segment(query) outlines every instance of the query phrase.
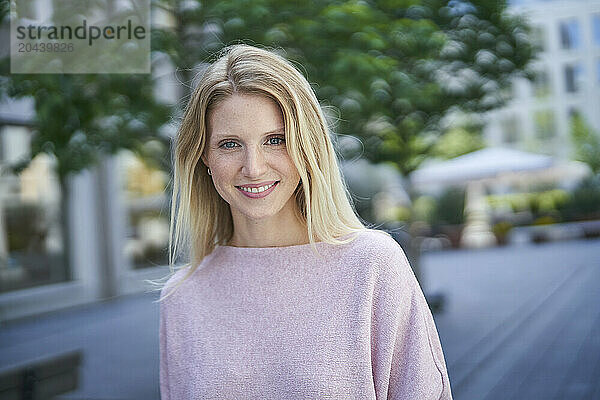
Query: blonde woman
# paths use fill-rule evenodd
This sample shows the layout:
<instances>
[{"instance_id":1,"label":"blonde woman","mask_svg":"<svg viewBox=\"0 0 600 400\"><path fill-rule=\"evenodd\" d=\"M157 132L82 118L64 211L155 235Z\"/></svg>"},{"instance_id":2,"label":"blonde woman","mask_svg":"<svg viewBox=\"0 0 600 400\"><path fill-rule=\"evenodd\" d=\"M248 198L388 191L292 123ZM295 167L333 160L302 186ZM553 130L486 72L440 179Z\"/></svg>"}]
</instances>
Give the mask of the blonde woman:
<instances>
[{"instance_id":1,"label":"blonde woman","mask_svg":"<svg viewBox=\"0 0 600 400\"><path fill-rule=\"evenodd\" d=\"M269 51L246 45L227 47L201 77L188 104L176 139L171 229L171 265L179 254L188 254L190 263L175 272L162 289L160 308L160 388L162 399L451 399L451 390L444 358L435 324L422 292L401 247L385 232L366 228L355 213L340 173L324 115L307 80L285 59Z\"/></svg>"}]
</instances>

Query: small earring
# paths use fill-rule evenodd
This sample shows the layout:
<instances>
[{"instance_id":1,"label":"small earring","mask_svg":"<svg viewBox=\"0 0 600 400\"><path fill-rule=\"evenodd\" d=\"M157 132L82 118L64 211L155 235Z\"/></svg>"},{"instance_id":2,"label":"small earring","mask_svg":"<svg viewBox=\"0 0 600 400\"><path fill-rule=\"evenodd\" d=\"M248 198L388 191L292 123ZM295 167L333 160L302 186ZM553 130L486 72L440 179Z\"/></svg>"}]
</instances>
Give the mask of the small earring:
<instances>
[{"instance_id":1,"label":"small earring","mask_svg":"<svg viewBox=\"0 0 600 400\"><path fill-rule=\"evenodd\" d=\"M208 174L208 175L212 175L210 168L207 168Z\"/></svg>"}]
</instances>

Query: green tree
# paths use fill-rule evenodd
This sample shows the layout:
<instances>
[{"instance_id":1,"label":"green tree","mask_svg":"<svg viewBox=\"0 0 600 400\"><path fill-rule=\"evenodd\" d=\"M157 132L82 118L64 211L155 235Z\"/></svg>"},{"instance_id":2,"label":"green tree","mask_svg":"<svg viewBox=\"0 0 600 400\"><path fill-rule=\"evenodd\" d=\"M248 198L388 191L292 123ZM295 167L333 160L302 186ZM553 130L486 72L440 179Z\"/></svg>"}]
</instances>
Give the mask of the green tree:
<instances>
[{"instance_id":1,"label":"green tree","mask_svg":"<svg viewBox=\"0 0 600 400\"><path fill-rule=\"evenodd\" d=\"M62 181L71 173L82 170L98 162L103 156L116 153L120 149L126 148L143 155L152 151L152 146L148 146L150 140L160 140L168 147L168 140L156 134L159 127L167 121L170 109L155 102L149 75L89 75L85 74L69 75L55 74L53 75L13 75L8 79L4 79L4 87L8 96L15 98L29 96L34 99L35 115L33 123L33 134L31 159L40 153L50 153L56 158L58 178ZM30 160L23 160L19 165L14 166L17 171L26 166Z\"/></svg>"},{"instance_id":2,"label":"green tree","mask_svg":"<svg viewBox=\"0 0 600 400\"><path fill-rule=\"evenodd\" d=\"M104 155L113 154L123 148L130 149L143 155L154 152L155 145L147 146L149 139L156 139L168 146L168 140L156 134L158 130L168 119L171 108L157 102L154 97L152 77L148 74L10 74L10 59L6 57L0 61L0 96L14 98L31 97L34 103L35 116L32 122L33 133L31 158L11 167L16 171L22 170L39 152L53 155L57 162L57 174L62 184L70 173L80 171L98 162ZM0 4L0 21L5 26L9 26L9 3L3 0Z\"/></svg>"},{"instance_id":3,"label":"green tree","mask_svg":"<svg viewBox=\"0 0 600 400\"><path fill-rule=\"evenodd\" d=\"M598 174L600 171L600 134L592 129L586 122L582 116L576 113L571 119L571 131L570 129L571 139L574 147L575 159L584 162L589 165L594 174Z\"/></svg>"},{"instance_id":4,"label":"green tree","mask_svg":"<svg viewBox=\"0 0 600 400\"><path fill-rule=\"evenodd\" d=\"M152 52L167 54L178 69L185 84L191 82L199 64L224 45L240 42L263 44L278 49L294 62L301 64L322 102L340 109L337 132L358 137L365 143L363 156L375 162L391 161L404 173L414 170L431 152L439 135L438 121L452 108L458 107L467 112L485 111L501 105L506 99L503 89L515 75L522 75L535 52L527 38L528 27L522 17L506 14L506 2L486 0L446 2L439 0L336 1L290 2L278 0L234 0L225 2L213 0L153 0L153 12L167 14L175 23L173 28L155 27L152 31ZM157 129L168 120L169 110L154 101L152 94L153 79L147 75L120 76L116 75L8 75L8 59L3 64L2 92L12 97L33 96L36 106L36 134L32 156L42 151L53 153L58 160L60 177L95 163L99 155L127 147L144 154L144 142L155 137L167 148L167 140L156 135ZM8 2L2 2L3 23L7 24Z\"/></svg>"},{"instance_id":5,"label":"green tree","mask_svg":"<svg viewBox=\"0 0 600 400\"><path fill-rule=\"evenodd\" d=\"M455 127L450 129L439 137L432 150L431 154L436 157L443 159L451 159L480 149L484 148L484 143L480 133L471 131L463 127Z\"/></svg>"},{"instance_id":6,"label":"green tree","mask_svg":"<svg viewBox=\"0 0 600 400\"><path fill-rule=\"evenodd\" d=\"M159 43L156 48L171 56L175 64L187 73L187 79L199 61L210 61L209 55L225 45L239 42L263 44L278 49L304 69L320 100L339 109L341 115L337 122L337 132L360 137L365 146L363 156L375 162L391 161L404 173L414 170L431 151L439 134L438 121L452 108L457 107L467 112L481 112L500 106L507 99L505 89L515 75L530 75L525 69L536 52L528 39L529 28L524 18L506 13L506 2L486 0L468 1L415 0L351 1L318 0L311 2L289 2L278 0L184 1L156 0L156 7L171 15L178 24L174 29L161 29L154 32L153 40Z\"/></svg>"}]
</instances>

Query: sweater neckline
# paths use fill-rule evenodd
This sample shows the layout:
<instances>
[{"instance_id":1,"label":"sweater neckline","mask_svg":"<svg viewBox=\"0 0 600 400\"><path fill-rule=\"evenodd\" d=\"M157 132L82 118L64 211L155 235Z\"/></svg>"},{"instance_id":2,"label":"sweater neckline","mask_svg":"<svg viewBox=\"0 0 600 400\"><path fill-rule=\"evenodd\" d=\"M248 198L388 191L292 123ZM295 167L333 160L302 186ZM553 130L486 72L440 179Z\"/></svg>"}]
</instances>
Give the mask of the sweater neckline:
<instances>
[{"instance_id":1,"label":"sweater neckline","mask_svg":"<svg viewBox=\"0 0 600 400\"><path fill-rule=\"evenodd\" d=\"M229 253L234 253L247 254L252 253L283 252L290 251L290 252L303 250L310 249L313 243L285 246L257 247L242 247L226 245L216 245L215 250L223 251ZM321 246L332 245L324 241L314 242L314 245L320 248ZM346 238L352 234L352 233L341 236L341 238ZM360 235L360 232L357 233Z\"/></svg>"}]
</instances>

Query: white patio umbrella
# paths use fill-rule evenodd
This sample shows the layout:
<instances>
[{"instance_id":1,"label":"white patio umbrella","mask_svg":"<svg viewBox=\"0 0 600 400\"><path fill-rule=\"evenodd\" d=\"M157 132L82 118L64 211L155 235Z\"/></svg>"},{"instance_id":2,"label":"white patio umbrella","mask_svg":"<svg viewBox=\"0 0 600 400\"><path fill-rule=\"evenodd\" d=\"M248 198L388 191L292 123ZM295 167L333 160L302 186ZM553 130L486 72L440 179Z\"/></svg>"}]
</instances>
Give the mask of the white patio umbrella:
<instances>
[{"instance_id":1,"label":"white patio umbrella","mask_svg":"<svg viewBox=\"0 0 600 400\"><path fill-rule=\"evenodd\" d=\"M463 184L475 180L497 177L503 174L524 171L530 171L547 169L555 165L555 160L550 156L525 152L518 150L498 147L496 148L487 148L445 161L432 162L414 171L410 177L411 182L415 187L419 187L443 184L441 185Z\"/></svg>"}]
</instances>

